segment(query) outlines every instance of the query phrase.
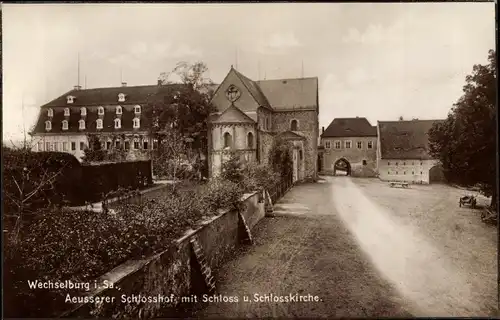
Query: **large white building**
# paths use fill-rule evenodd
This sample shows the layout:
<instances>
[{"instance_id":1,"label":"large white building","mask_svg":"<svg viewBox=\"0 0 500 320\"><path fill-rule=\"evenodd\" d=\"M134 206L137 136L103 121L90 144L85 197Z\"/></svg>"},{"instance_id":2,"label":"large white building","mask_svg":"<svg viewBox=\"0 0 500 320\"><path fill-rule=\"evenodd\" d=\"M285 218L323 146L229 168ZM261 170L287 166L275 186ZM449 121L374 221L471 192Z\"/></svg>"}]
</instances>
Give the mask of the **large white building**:
<instances>
[{"instance_id":1,"label":"large white building","mask_svg":"<svg viewBox=\"0 0 500 320\"><path fill-rule=\"evenodd\" d=\"M123 82L121 87L83 89L77 86L72 90L41 106L37 121L31 133L33 145L33 151L58 151L72 154L81 161L85 150L89 145L89 136L96 136L99 141L99 148L110 151L119 150L125 151L126 159L149 159L149 150L153 147L154 143L150 134L151 122L151 116L148 112L151 102L161 100L165 94L166 86L159 83L157 85L129 86ZM178 85L167 85L171 88Z\"/></svg>"},{"instance_id":2,"label":"large white building","mask_svg":"<svg viewBox=\"0 0 500 320\"><path fill-rule=\"evenodd\" d=\"M442 169L437 159L433 159L429 154L429 140L428 133L434 123L440 122L444 120L412 120L408 121L379 121L377 125L377 134L378 140L377 147L377 168L380 180L402 181L426 184L436 182L440 182L444 180Z\"/></svg>"}]
</instances>

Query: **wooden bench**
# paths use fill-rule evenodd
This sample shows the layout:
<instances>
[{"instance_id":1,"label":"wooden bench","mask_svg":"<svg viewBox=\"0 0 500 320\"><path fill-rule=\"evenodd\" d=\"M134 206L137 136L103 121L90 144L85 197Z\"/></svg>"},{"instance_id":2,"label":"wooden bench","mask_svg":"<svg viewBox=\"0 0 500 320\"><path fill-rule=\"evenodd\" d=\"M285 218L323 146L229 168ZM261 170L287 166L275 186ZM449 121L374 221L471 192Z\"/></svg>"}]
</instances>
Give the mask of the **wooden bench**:
<instances>
[{"instance_id":1,"label":"wooden bench","mask_svg":"<svg viewBox=\"0 0 500 320\"><path fill-rule=\"evenodd\" d=\"M402 181L392 181L390 182L389 183L389 184L391 188L394 187L398 186L403 188L407 188L409 187L409 183Z\"/></svg>"}]
</instances>

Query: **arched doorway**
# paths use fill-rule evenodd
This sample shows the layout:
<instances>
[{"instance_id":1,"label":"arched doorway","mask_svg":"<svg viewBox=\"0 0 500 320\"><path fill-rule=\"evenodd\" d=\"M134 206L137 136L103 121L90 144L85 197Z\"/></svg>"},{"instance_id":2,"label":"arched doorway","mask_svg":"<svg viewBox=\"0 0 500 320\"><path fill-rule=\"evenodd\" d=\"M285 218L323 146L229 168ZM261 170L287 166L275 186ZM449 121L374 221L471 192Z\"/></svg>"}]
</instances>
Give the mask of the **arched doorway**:
<instances>
[{"instance_id":1,"label":"arched doorway","mask_svg":"<svg viewBox=\"0 0 500 320\"><path fill-rule=\"evenodd\" d=\"M337 160L334 165L334 175L337 175L337 171L343 173L338 175L343 175L350 176L351 174L351 166L349 162L344 158L340 158L342 159Z\"/></svg>"},{"instance_id":2,"label":"arched doorway","mask_svg":"<svg viewBox=\"0 0 500 320\"><path fill-rule=\"evenodd\" d=\"M429 171L429 183L442 183L446 182L442 166L440 165L434 165Z\"/></svg>"}]
</instances>

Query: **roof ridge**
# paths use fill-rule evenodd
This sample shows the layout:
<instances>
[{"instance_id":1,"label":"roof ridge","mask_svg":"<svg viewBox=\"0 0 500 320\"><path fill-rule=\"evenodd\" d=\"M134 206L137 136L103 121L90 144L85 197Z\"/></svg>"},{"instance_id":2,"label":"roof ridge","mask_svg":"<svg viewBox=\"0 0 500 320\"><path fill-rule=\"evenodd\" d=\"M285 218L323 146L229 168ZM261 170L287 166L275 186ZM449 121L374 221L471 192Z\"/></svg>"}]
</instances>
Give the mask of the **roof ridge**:
<instances>
[{"instance_id":1,"label":"roof ridge","mask_svg":"<svg viewBox=\"0 0 500 320\"><path fill-rule=\"evenodd\" d=\"M310 79L314 79L318 80L320 79L316 76L314 77L310 77L292 78L279 78L273 79L257 80L256 82L270 81L274 81L291 80L299 80Z\"/></svg>"},{"instance_id":2,"label":"roof ridge","mask_svg":"<svg viewBox=\"0 0 500 320\"><path fill-rule=\"evenodd\" d=\"M247 80L253 82L262 94L268 104L269 104L266 97L265 96L261 91L258 85L252 80L245 76L235 69L231 69L234 70L236 74L240 79L240 80L246 88L252 97L254 98L255 102L260 105L260 104L257 98L244 80ZM243 78L245 79L242 79Z\"/></svg>"}]
</instances>

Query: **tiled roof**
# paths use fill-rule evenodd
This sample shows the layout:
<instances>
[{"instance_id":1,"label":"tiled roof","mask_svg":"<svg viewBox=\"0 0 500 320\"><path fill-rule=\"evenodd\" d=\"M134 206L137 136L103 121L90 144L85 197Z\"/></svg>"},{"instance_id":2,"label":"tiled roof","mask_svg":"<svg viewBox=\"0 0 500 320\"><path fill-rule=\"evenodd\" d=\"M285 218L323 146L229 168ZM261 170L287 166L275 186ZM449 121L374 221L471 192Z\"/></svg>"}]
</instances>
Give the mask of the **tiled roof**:
<instances>
[{"instance_id":1,"label":"tiled roof","mask_svg":"<svg viewBox=\"0 0 500 320\"><path fill-rule=\"evenodd\" d=\"M258 85L252 80L248 78L239 72L235 69L234 70L243 83L257 102L260 106L267 107L271 106L270 105L266 97L262 92Z\"/></svg>"},{"instance_id":2,"label":"tiled roof","mask_svg":"<svg viewBox=\"0 0 500 320\"><path fill-rule=\"evenodd\" d=\"M371 125L367 119L363 117L358 117L354 118L335 118L321 135L322 138L329 137L377 137L377 131L376 127Z\"/></svg>"},{"instance_id":3,"label":"tiled roof","mask_svg":"<svg viewBox=\"0 0 500 320\"><path fill-rule=\"evenodd\" d=\"M432 159L428 152L428 132L434 124L445 120L412 120L410 121L378 121L380 139L381 157L384 159L418 159L425 160Z\"/></svg>"},{"instance_id":4,"label":"tiled roof","mask_svg":"<svg viewBox=\"0 0 500 320\"><path fill-rule=\"evenodd\" d=\"M312 78L283 79L255 81L260 88L261 91L273 109L277 110L302 109L318 108L318 80L317 76Z\"/></svg>"},{"instance_id":5,"label":"tiled roof","mask_svg":"<svg viewBox=\"0 0 500 320\"><path fill-rule=\"evenodd\" d=\"M33 130L33 133L51 133L106 132L143 131L148 130L150 126L150 120L147 116L148 112L148 103L159 101L163 101L163 97L177 87L183 86L182 84L138 86L120 87L73 90L66 93L46 104L41 107L39 116ZM133 120L136 116L134 110L135 105L141 106L140 123L140 128L136 129L133 128ZM116 106L122 106L121 125L121 129L114 129L114 119L117 117L116 112ZM97 129L96 122L98 118L103 118L103 129ZM52 129L49 131L45 130L45 123L48 119L52 122ZM79 130L79 120L85 119L85 130ZM125 102L119 102L117 96L121 93L125 94ZM105 110L104 116L98 116L98 109L101 105ZM62 130L62 124L63 120L68 120L68 130ZM75 96L73 104L67 104L67 96ZM87 116L81 116L81 107L86 107ZM70 113L69 117L64 116L64 109L69 107ZM48 113L49 108L53 110L53 117L49 118Z\"/></svg>"},{"instance_id":6,"label":"tiled roof","mask_svg":"<svg viewBox=\"0 0 500 320\"><path fill-rule=\"evenodd\" d=\"M118 95L121 93L125 94L125 100L127 104L135 104L144 103L156 95L159 87L158 85L147 85L143 86L131 86L121 87L99 88L88 89L72 90L66 93L42 106L42 107L83 106L114 104L118 104ZM71 95L75 97L73 104L68 104L66 97Z\"/></svg>"}]
</instances>

